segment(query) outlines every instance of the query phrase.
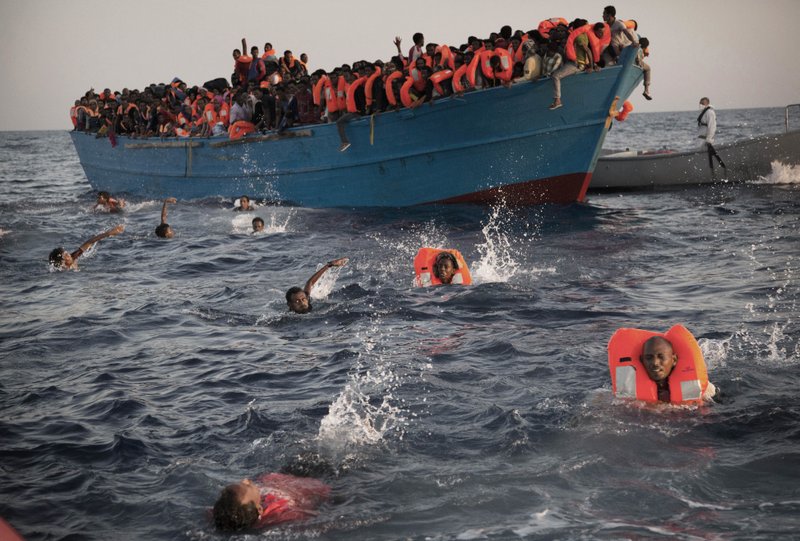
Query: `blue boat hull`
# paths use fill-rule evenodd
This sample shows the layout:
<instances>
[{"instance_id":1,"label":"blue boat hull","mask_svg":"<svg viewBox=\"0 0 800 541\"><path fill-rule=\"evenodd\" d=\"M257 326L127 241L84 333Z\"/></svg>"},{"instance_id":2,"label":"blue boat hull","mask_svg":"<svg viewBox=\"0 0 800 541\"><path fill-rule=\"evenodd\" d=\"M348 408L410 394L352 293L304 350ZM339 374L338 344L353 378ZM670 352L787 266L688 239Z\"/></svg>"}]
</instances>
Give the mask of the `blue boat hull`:
<instances>
[{"instance_id":1,"label":"blue boat hull","mask_svg":"<svg viewBox=\"0 0 800 541\"><path fill-rule=\"evenodd\" d=\"M79 132L70 132L88 180L94 189L146 197L192 199L214 196L231 197L243 195L311 207L407 206L430 203L490 203L501 200L510 205L528 205L551 202L566 203L583 200L607 130L609 111L617 96L621 105L641 80L641 70L633 65L633 50L627 51L622 64L596 73L575 75L562 81L563 108L553 111L547 110L552 98L552 84L549 79L474 92L417 107L350 121L346 128L352 147L345 152L338 152L340 141L335 124L302 126L289 130L284 136L266 135L231 142L227 137L203 139L135 139L119 136L115 147L106 139Z\"/></svg>"}]
</instances>

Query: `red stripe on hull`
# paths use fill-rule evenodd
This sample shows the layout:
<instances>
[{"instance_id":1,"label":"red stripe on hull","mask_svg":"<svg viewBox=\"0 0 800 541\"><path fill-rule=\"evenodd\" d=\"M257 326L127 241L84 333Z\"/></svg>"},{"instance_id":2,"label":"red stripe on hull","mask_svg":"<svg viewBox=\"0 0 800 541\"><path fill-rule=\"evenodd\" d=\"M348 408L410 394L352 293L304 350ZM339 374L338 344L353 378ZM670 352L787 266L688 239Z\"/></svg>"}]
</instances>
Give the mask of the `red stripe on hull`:
<instances>
[{"instance_id":1,"label":"red stripe on hull","mask_svg":"<svg viewBox=\"0 0 800 541\"><path fill-rule=\"evenodd\" d=\"M437 204L461 204L465 203L480 204L489 204L501 202L509 206L528 206L549 203L567 204L583 201L592 177L592 173L574 173L559 176L522 182L489 189L431 202Z\"/></svg>"}]
</instances>

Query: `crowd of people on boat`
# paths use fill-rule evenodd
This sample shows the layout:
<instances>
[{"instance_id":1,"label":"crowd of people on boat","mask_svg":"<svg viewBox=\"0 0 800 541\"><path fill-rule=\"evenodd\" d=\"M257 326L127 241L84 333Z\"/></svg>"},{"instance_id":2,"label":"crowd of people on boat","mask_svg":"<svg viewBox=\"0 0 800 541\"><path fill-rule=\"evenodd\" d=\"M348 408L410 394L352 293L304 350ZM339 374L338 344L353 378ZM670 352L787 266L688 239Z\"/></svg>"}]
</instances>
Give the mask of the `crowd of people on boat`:
<instances>
[{"instance_id":1,"label":"crowd of people on boat","mask_svg":"<svg viewBox=\"0 0 800 541\"><path fill-rule=\"evenodd\" d=\"M650 70L643 58L648 55L646 38L639 38L637 21L617 19L614 6L605 6L602 22L591 24L579 18L569 22L561 17L542 20L536 28L526 32L505 26L485 39L471 36L459 47L426 42L422 33L414 34L412 47L403 55L401 37L393 39L397 54L385 62L360 60L328 71L321 69L310 72L306 53L296 57L290 49L279 56L271 43L265 43L263 51L242 39L242 48L233 50L233 72L229 79L219 78L208 81L201 86L191 86L177 77L170 84L152 84L142 90L103 91L98 94L92 88L71 107L70 115L75 129L109 137L113 145L117 134L135 137L204 137L227 134L235 140L251 133L281 132L293 126L338 121L343 151L349 147L343 124L359 116L376 114L405 107L413 108L436 99L495 86L549 77L553 80L554 100L551 109L561 108L561 79L577 73L594 71L615 64L625 46L637 46L637 62L645 72L644 97L650 99Z\"/></svg>"}]
</instances>

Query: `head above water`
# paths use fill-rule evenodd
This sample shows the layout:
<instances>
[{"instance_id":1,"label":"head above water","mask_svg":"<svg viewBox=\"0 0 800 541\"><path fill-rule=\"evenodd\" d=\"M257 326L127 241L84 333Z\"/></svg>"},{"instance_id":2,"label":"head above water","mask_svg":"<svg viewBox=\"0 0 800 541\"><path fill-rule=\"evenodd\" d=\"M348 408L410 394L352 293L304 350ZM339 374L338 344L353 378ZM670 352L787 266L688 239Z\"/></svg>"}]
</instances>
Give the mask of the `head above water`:
<instances>
[{"instance_id":1,"label":"head above water","mask_svg":"<svg viewBox=\"0 0 800 541\"><path fill-rule=\"evenodd\" d=\"M155 228L155 233L157 237L164 238L174 238L174 232L168 223L162 223Z\"/></svg>"},{"instance_id":2,"label":"head above water","mask_svg":"<svg viewBox=\"0 0 800 541\"><path fill-rule=\"evenodd\" d=\"M244 479L240 482L226 486L221 492L213 508L213 518L216 527L223 531L239 531L254 527L262 511L260 493L259 488L248 479Z\"/></svg>"},{"instance_id":3,"label":"head above water","mask_svg":"<svg viewBox=\"0 0 800 541\"><path fill-rule=\"evenodd\" d=\"M450 252L442 251L436 257L433 267L433 275L444 284L450 284L457 271L459 268L458 263L454 255Z\"/></svg>"},{"instance_id":4,"label":"head above water","mask_svg":"<svg viewBox=\"0 0 800 541\"><path fill-rule=\"evenodd\" d=\"M56 268L68 268L72 263L72 258L70 253L66 251L63 247L58 247L50 252L49 257L49 263Z\"/></svg>"},{"instance_id":5,"label":"head above water","mask_svg":"<svg viewBox=\"0 0 800 541\"><path fill-rule=\"evenodd\" d=\"M660 336L653 336L644 343L640 359L649 377L657 383L665 381L669 377L677 362L677 357L674 352L672 345L667 339Z\"/></svg>"},{"instance_id":6,"label":"head above water","mask_svg":"<svg viewBox=\"0 0 800 541\"><path fill-rule=\"evenodd\" d=\"M252 220L252 227L254 232L259 232L263 231L265 227L265 223L263 219L259 217L257 217Z\"/></svg>"},{"instance_id":7,"label":"head above water","mask_svg":"<svg viewBox=\"0 0 800 541\"><path fill-rule=\"evenodd\" d=\"M289 289L286 293L286 300L290 311L300 314L304 314L311 311L311 306L310 301L304 290L296 286Z\"/></svg>"}]
</instances>

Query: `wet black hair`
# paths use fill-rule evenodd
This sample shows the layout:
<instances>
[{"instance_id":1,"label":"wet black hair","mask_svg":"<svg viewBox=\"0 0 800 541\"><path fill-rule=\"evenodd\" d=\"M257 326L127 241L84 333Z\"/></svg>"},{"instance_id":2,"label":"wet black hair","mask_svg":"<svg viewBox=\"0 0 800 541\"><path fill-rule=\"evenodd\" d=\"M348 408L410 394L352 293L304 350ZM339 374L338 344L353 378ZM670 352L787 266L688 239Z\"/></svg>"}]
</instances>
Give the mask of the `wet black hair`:
<instances>
[{"instance_id":1,"label":"wet black hair","mask_svg":"<svg viewBox=\"0 0 800 541\"><path fill-rule=\"evenodd\" d=\"M171 228L170 227L168 223L162 223L155 228L155 235L161 238L166 238L167 231Z\"/></svg>"},{"instance_id":2,"label":"wet black hair","mask_svg":"<svg viewBox=\"0 0 800 541\"><path fill-rule=\"evenodd\" d=\"M254 226L257 224L255 223L260 223L262 226L266 224L265 223L263 219L259 217L257 217L252 220L252 225Z\"/></svg>"},{"instance_id":3,"label":"wet black hair","mask_svg":"<svg viewBox=\"0 0 800 541\"><path fill-rule=\"evenodd\" d=\"M63 263L63 254L65 251L63 247L58 247L51 251L49 255L49 261L51 265L57 266L61 266Z\"/></svg>"},{"instance_id":4,"label":"wet black hair","mask_svg":"<svg viewBox=\"0 0 800 541\"><path fill-rule=\"evenodd\" d=\"M106 191L99 191L97 195L98 195L98 199L100 197L108 198L106 199L110 198L110 193Z\"/></svg>"},{"instance_id":5,"label":"wet black hair","mask_svg":"<svg viewBox=\"0 0 800 541\"><path fill-rule=\"evenodd\" d=\"M218 529L225 531L240 531L252 527L257 521L259 516L257 506L251 502L245 505L240 504L237 485L229 485L223 489L213 508L213 517L215 525Z\"/></svg>"},{"instance_id":6,"label":"wet black hair","mask_svg":"<svg viewBox=\"0 0 800 541\"><path fill-rule=\"evenodd\" d=\"M297 293L305 291L301 288L296 286L292 286L286 293L286 298L287 304L291 304L291 297Z\"/></svg>"},{"instance_id":7,"label":"wet black hair","mask_svg":"<svg viewBox=\"0 0 800 541\"><path fill-rule=\"evenodd\" d=\"M441 251L436 257L433 266L433 274L437 279L441 279L438 269L438 265L441 260L445 259L449 259L453 265L454 269L458 270L459 268L458 263L455 257L452 253L445 251Z\"/></svg>"}]
</instances>

